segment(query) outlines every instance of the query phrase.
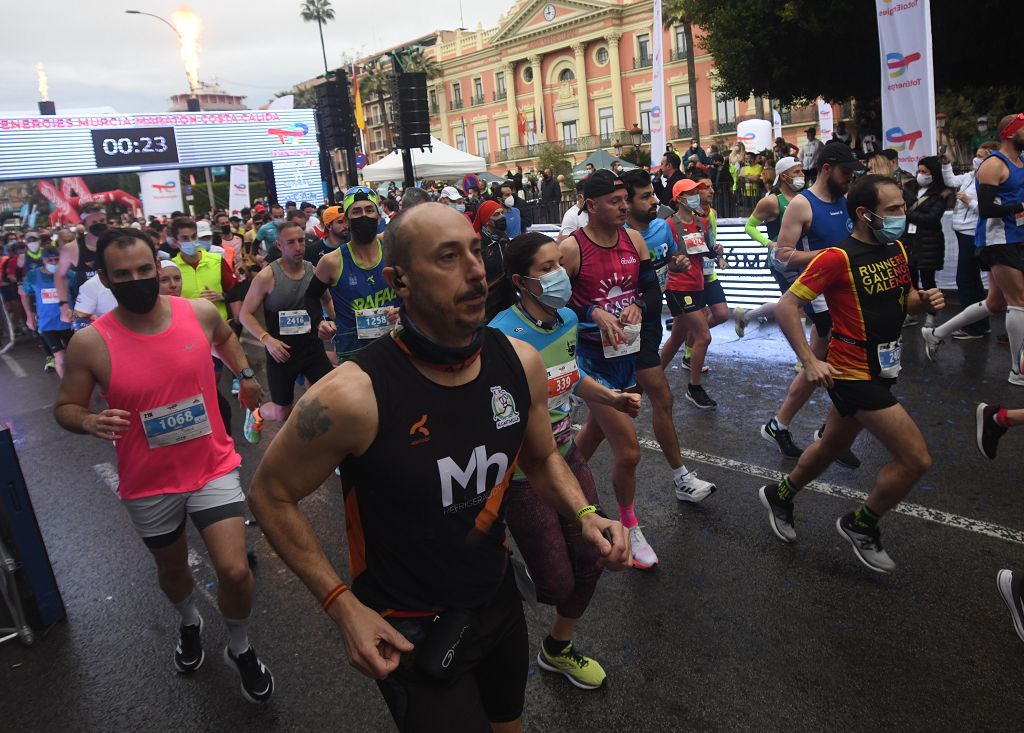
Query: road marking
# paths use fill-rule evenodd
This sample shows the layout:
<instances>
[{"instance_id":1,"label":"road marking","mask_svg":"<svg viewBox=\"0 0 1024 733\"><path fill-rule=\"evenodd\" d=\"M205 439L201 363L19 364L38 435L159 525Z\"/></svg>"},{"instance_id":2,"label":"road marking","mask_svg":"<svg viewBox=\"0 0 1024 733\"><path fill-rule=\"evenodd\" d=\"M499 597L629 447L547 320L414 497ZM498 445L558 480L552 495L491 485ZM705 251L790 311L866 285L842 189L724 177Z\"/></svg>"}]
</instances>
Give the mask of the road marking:
<instances>
[{"instance_id":1,"label":"road marking","mask_svg":"<svg viewBox=\"0 0 1024 733\"><path fill-rule=\"evenodd\" d=\"M14 375L18 378L23 378L27 376L27 374L23 367L19 364L11 357L5 354L0 354L0 356Z\"/></svg>"},{"instance_id":2,"label":"road marking","mask_svg":"<svg viewBox=\"0 0 1024 733\"><path fill-rule=\"evenodd\" d=\"M892 511L909 516L947 526L1019 544L1024 544L1024 532L1003 526L911 503L900 503ZM729 470L772 481L781 481L785 474L780 471L750 464L691 449L683 448L680 452L684 459ZM804 489L831 496L861 502L867 498L867 493L827 482L816 481L807 485ZM639 443L641 447L661 454L661 448L657 441L640 438ZM573 425L573 429L578 431L581 425Z\"/></svg>"}]
</instances>

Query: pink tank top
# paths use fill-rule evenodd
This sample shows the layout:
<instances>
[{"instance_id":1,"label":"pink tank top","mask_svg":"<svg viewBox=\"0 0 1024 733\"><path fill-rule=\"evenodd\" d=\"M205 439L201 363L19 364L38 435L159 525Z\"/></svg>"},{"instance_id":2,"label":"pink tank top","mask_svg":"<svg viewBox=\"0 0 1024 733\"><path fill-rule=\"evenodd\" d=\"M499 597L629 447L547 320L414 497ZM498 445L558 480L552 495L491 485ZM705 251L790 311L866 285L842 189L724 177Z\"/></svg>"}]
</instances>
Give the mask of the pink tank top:
<instances>
[{"instance_id":1,"label":"pink tank top","mask_svg":"<svg viewBox=\"0 0 1024 733\"><path fill-rule=\"evenodd\" d=\"M639 255L626 230L620 228L616 244L611 247L600 246L593 242L581 228L572 233L580 249L580 267L572 286L572 295L569 302L570 306L580 308L595 306L617 316L629 305L636 301L639 278ZM579 328L580 338L589 341L600 340L597 324L581 322Z\"/></svg>"},{"instance_id":2,"label":"pink tank top","mask_svg":"<svg viewBox=\"0 0 1024 733\"><path fill-rule=\"evenodd\" d=\"M115 443L119 475L118 495L124 500L163 494L193 491L237 468L241 460L224 428L219 409L209 342L188 300L171 296L172 324L162 333L147 335L133 332L118 321L111 311L92 324L107 344L111 366L110 384L105 396L110 408L128 411L130 425L124 437Z\"/></svg>"}]
</instances>

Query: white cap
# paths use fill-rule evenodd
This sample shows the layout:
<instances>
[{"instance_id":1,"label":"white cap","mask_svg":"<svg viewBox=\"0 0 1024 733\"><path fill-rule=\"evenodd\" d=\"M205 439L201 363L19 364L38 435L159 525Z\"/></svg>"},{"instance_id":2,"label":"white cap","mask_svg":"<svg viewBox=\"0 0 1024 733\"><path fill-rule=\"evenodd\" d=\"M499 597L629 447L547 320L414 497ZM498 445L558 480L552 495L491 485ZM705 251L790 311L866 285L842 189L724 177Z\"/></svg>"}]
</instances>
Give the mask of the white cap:
<instances>
[{"instance_id":1,"label":"white cap","mask_svg":"<svg viewBox=\"0 0 1024 733\"><path fill-rule=\"evenodd\" d=\"M782 158L776 162L775 166L776 176L773 183L773 187L778 185L780 176L793 168L802 165L795 157L788 156Z\"/></svg>"},{"instance_id":2,"label":"white cap","mask_svg":"<svg viewBox=\"0 0 1024 733\"><path fill-rule=\"evenodd\" d=\"M212 237L213 232L210 223L205 220L200 220L196 222L197 238Z\"/></svg>"},{"instance_id":3,"label":"white cap","mask_svg":"<svg viewBox=\"0 0 1024 733\"><path fill-rule=\"evenodd\" d=\"M141 224L138 222L133 222L130 224L130 228L137 230L141 230L142 228Z\"/></svg>"},{"instance_id":4,"label":"white cap","mask_svg":"<svg viewBox=\"0 0 1024 733\"><path fill-rule=\"evenodd\" d=\"M462 200L464 198L460 192L454 186L447 186L442 189L440 196L448 199L454 201Z\"/></svg>"},{"instance_id":5,"label":"white cap","mask_svg":"<svg viewBox=\"0 0 1024 733\"><path fill-rule=\"evenodd\" d=\"M168 259L160 262L162 269L172 268L176 269L180 269L177 263L172 260Z\"/></svg>"}]
</instances>

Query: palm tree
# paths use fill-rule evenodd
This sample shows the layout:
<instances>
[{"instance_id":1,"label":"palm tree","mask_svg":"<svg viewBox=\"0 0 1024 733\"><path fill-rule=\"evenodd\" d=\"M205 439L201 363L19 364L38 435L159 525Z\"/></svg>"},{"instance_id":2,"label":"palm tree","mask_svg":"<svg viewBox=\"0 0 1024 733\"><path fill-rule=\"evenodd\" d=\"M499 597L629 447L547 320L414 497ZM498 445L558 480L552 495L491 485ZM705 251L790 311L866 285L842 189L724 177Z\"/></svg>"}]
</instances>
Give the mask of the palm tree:
<instances>
[{"instance_id":1,"label":"palm tree","mask_svg":"<svg viewBox=\"0 0 1024 733\"><path fill-rule=\"evenodd\" d=\"M400 53L401 64L405 72L421 72L426 73L428 79L433 79L442 75L442 70L434 58L426 55L421 47L414 47L406 51Z\"/></svg>"},{"instance_id":2,"label":"palm tree","mask_svg":"<svg viewBox=\"0 0 1024 733\"><path fill-rule=\"evenodd\" d=\"M686 42L686 54L689 98L691 102L691 123L694 137L699 137L699 111L692 26L687 17L684 6L686 0L666 0L664 8L664 24L667 28L680 23L683 25Z\"/></svg>"},{"instance_id":3,"label":"palm tree","mask_svg":"<svg viewBox=\"0 0 1024 733\"><path fill-rule=\"evenodd\" d=\"M335 18L334 11L329 0L304 0L301 7L301 13L302 19L306 22L316 21L318 26L323 57L325 76L329 74L323 35L323 24L332 20Z\"/></svg>"},{"instance_id":4,"label":"palm tree","mask_svg":"<svg viewBox=\"0 0 1024 733\"><path fill-rule=\"evenodd\" d=\"M386 62L382 59L377 59L364 66L359 75L359 83L360 93L364 101L375 99L382 109L385 132L389 144L393 144L393 138L391 126L391 121L385 97L390 97L393 72L391 64Z\"/></svg>"}]
</instances>

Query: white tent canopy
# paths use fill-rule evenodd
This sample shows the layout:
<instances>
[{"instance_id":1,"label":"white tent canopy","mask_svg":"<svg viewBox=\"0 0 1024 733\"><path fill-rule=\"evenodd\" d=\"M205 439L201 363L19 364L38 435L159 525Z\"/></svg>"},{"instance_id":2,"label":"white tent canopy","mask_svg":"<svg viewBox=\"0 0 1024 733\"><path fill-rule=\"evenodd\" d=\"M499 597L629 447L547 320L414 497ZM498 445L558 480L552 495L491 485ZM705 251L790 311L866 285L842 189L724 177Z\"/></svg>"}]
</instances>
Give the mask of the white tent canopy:
<instances>
[{"instance_id":1,"label":"white tent canopy","mask_svg":"<svg viewBox=\"0 0 1024 733\"><path fill-rule=\"evenodd\" d=\"M471 173L479 173L486 170L486 163L483 158L465 153L442 142L431 136L433 151L413 149L412 154L413 167L416 180L439 178L450 178ZM401 152L395 151L379 161L363 168L360 172L361 180L374 182L385 181L401 181L404 177Z\"/></svg>"}]
</instances>

